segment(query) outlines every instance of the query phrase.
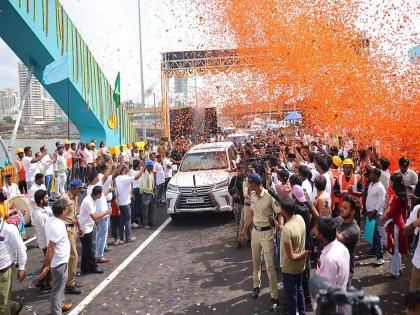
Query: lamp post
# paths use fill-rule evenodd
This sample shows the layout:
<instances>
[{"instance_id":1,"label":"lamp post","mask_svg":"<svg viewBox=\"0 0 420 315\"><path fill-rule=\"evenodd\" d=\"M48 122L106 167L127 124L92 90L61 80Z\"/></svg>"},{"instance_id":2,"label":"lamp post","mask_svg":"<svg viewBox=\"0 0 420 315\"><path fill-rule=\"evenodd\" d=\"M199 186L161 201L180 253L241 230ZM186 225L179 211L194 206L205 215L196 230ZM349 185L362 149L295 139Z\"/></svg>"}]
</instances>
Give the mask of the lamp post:
<instances>
[{"instance_id":1,"label":"lamp post","mask_svg":"<svg viewBox=\"0 0 420 315\"><path fill-rule=\"evenodd\" d=\"M141 88L140 92L141 96L140 101L141 99L142 118L142 122L143 126L142 130L143 132L142 136L144 141L146 141L146 123L145 108L144 91L144 87L143 66L142 45L142 41L141 20L141 9L140 0L138 0L138 10L139 32L139 46L140 68L140 88Z\"/></svg>"}]
</instances>

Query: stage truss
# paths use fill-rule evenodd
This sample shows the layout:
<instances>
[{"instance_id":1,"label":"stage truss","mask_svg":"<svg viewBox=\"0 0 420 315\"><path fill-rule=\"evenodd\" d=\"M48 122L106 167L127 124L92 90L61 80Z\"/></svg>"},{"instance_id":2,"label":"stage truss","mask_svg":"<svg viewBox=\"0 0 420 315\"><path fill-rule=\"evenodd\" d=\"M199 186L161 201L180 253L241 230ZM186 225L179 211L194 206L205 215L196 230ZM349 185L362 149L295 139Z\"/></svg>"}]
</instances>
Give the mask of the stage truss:
<instances>
[{"instance_id":1,"label":"stage truss","mask_svg":"<svg viewBox=\"0 0 420 315\"><path fill-rule=\"evenodd\" d=\"M227 73L234 72L242 72L247 69L252 70L258 65L268 64L274 60L268 60L269 54L265 50L251 51L239 51L235 49L229 49L227 50L184 51L180 52L168 52L162 54L161 69L161 85L162 94L161 111L163 126L162 133L164 137L170 138L170 128L169 87L169 80L173 77L181 78L186 77L193 77L197 75L202 76L209 74Z\"/></svg>"}]
</instances>

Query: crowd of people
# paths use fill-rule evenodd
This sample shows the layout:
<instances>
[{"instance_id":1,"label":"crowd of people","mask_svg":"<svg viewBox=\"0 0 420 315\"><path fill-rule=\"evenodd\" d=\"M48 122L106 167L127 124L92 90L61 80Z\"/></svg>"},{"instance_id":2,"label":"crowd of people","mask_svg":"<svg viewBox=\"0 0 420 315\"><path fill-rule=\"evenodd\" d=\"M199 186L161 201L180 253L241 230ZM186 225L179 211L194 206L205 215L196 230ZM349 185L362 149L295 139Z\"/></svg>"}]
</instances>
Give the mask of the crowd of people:
<instances>
[{"instance_id":1,"label":"crowd of people","mask_svg":"<svg viewBox=\"0 0 420 315\"><path fill-rule=\"evenodd\" d=\"M353 140L340 137L334 140L328 136L310 136L301 128L290 127L278 132L260 132L243 143L235 143L237 155L236 166L237 174L231 178L229 186L240 226L238 237L241 247L248 238L253 258L253 298L258 298L261 288L261 269L265 268L270 282L271 310L280 310L276 269L281 271L284 290L284 305L287 314L303 314L313 308L309 288L312 263L316 262L316 274L325 277L332 285L345 291L350 287L355 268L356 247L364 230L364 238L370 243L375 267L384 264L383 239L387 239L386 248L390 255L389 272L382 276L398 278L402 271L401 254L408 254L409 242L420 230L420 192L417 173L410 167L410 161L403 156L399 161L399 169L390 172L390 161L381 155L377 147L358 148ZM188 149L195 144L210 141L223 141L224 135L211 138L198 136L195 140L182 137L173 142L161 142L158 146L147 144L141 148L134 143L120 148L119 152L110 152L102 142L97 149L95 139L88 144L83 143L57 142L55 151L50 155L44 145L34 155L31 146L16 150L17 158L15 164L17 183L13 183L11 174L7 175L0 196L0 314L18 314L23 305L11 301L12 271L17 262L19 281L25 278L26 248L21 237L26 237L19 210L7 207L8 201L19 195L26 195L30 202L30 218L36 232L38 245L46 258L36 284L40 289L51 289L51 314L58 314L71 309L72 305L64 302L64 294L82 294L77 278L77 238L82 246L80 271L84 274L104 273L100 265L110 261L106 254L110 244L118 245L135 241L131 228L149 229L154 226L154 211L159 203L165 204L165 187ZM415 245L410 290L420 288L420 245Z\"/></svg>"},{"instance_id":2,"label":"crowd of people","mask_svg":"<svg viewBox=\"0 0 420 315\"><path fill-rule=\"evenodd\" d=\"M16 262L18 266L18 277L21 281L25 278L26 247L22 239L29 236L25 233L24 210L7 205L9 201L19 196L30 200L30 224L35 227L37 244L45 256L42 271L37 278L36 286L42 290L51 290L51 314L59 314L72 308L71 303L65 303L64 294L82 294L81 286L76 280L78 259L77 242L78 237L82 248L80 270L81 274L99 274L104 273L100 265L111 261L104 255L108 250L108 245L119 245L137 240L131 233L131 228L140 228L149 229L155 225L154 214L156 206L165 202L164 186L172 176L172 163L179 163L182 156L174 160L167 157L169 147L163 144L158 147L147 144L141 149L135 143L121 147L118 153L111 153L102 142L97 150L93 139L88 145L81 143L77 145L68 141L56 142L56 151L49 155L45 145L34 155L31 147L20 148L16 149L17 158L15 164L17 183L12 182L12 174L6 174L3 189L0 193L0 234L4 242L0 242L0 314L18 314L23 305L11 301L12 273Z\"/></svg>"},{"instance_id":3,"label":"crowd of people","mask_svg":"<svg viewBox=\"0 0 420 315\"><path fill-rule=\"evenodd\" d=\"M314 308L309 290L309 284L312 262L316 267L316 274L325 277L332 286L346 291L351 286L355 267L356 249L363 230L365 238L371 245L370 253L374 258L373 267L384 265L384 244L390 256L388 271L381 276L393 279L398 278L402 271L401 255L408 254L408 240L417 239L419 228L420 190L417 173L411 168L409 159L401 157L398 164L399 168L391 172L389 159L381 155L377 147L357 148L352 139L333 139L328 136L313 136L306 134L300 129L288 129L280 133L268 132L258 134L250 141L235 144L242 158L238 167L239 173L230 181L229 190L234 199L240 227L239 247L247 237L250 243L254 265L252 298L258 297L260 290L261 260L268 275L270 285L271 309L284 310L288 314L304 314ZM415 243L410 288L414 290L420 288L419 275L420 246ZM281 270L284 293L284 305L279 305L277 286L276 267Z\"/></svg>"}]
</instances>

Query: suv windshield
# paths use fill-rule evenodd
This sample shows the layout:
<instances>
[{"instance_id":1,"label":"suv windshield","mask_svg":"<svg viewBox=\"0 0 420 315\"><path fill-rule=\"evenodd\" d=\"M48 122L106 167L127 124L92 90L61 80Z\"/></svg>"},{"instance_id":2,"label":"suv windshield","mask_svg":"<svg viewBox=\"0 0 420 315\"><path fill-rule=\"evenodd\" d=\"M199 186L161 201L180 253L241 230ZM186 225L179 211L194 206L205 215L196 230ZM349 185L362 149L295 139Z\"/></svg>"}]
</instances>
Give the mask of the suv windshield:
<instances>
[{"instance_id":1,"label":"suv windshield","mask_svg":"<svg viewBox=\"0 0 420 315\"><path fill-rule=\"evenodd\" d=\"M181 165L180 170L182 172L194 171L207 170L220 169L224 169L228 168L227 156L225 151L219 151L217 152L208 152L192 153L188 153L185 157Z\"/></svg>"}]
</instances>

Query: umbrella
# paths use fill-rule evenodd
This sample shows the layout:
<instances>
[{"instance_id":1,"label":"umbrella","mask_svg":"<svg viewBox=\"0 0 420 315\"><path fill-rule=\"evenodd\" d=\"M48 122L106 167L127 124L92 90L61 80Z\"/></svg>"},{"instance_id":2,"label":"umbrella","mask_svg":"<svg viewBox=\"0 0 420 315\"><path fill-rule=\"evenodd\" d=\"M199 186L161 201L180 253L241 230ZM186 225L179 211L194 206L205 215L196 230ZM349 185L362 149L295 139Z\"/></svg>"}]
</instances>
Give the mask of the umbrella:
<instances>
[{"instance_id":1,"label":"umbrella","mask_svg":"<svg viewBox=\"0 0 420 315\"><path fill-rule=\"evenodd\" d=\"M300 120L302 119L302 115L298 112L297 111L293 111L289 113L284 119L284 121L289 121Z\"/></svg>"}]
</instances>

